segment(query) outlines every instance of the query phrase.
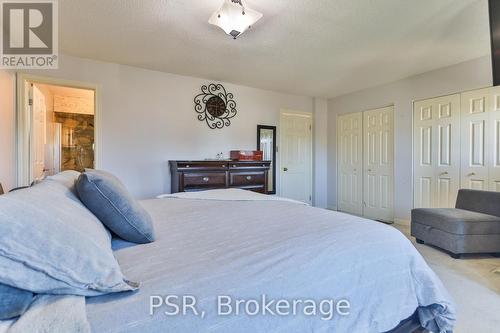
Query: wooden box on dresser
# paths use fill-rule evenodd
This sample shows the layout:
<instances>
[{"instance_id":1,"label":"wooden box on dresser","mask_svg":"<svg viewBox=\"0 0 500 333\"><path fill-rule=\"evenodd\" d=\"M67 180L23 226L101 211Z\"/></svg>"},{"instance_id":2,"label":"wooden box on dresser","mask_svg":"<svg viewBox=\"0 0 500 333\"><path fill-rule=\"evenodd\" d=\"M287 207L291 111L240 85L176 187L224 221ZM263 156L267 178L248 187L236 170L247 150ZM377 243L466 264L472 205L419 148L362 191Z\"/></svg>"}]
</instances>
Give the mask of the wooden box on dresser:
<instances>
[{"instance_id":1,"label":"wooden box on dresser","mask_svg":"<svg viewBox=\"0 0 500 333\"><path fill-rule=\"evenodd\" d=\"M217 161L169 161L171 177L171 193L227 188L239 188L267 194L268 190L268 174L271 162L267 161L229 161L225 160Z\"/></svg>"}]
</instances>

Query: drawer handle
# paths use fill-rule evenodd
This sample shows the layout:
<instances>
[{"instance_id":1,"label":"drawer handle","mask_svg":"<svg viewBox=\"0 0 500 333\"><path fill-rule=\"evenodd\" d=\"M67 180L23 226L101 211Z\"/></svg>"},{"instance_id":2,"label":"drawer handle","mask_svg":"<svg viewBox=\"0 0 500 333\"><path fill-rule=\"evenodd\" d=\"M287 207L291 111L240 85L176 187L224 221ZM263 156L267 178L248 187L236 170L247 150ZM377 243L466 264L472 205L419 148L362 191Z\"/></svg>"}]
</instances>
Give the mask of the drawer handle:
<instances>
[{"instance_id":1,"label":"drawer handle","mask_svg":"<svg viewBox=\"0 0 500 333\"><path fill-rule=\"evenodd\" d=\"M252 176L246 176L246 178L248 181L252 180Z\"/></svg>"},{"instance_id":2,"label":"drawer handle","mask_svg":"<svg viewBox=\"0 0 500 333\"><path fill-rule=\"evenodd\" d=\"M209 180L209 177L203 177L203 181L206 182L210 181Z\"/></svg>"}]
</instances>

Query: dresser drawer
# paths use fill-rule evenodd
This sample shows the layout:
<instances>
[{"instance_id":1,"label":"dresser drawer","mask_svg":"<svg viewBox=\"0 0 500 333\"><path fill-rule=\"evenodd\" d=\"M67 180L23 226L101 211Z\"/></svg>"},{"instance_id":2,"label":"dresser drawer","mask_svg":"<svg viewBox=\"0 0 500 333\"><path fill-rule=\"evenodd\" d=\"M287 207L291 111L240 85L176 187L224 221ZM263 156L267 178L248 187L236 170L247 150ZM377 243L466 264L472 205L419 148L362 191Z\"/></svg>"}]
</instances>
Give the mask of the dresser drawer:
<instances>
[{"instance_id":1,"label":"dresser drawer","mask_svg":"<svg viewBox=\"0 0 500 333\"><path fill-rule=\"evenodd\" d=\"M209 173L184 173L183 177L184 187L212 186L225 187L226 181L226 172L211 172Z\"/></svg>"},{"instance_id":2,"label":"dresser drawer","mask_svg":"<svg viewBox=\"0 0 500 333\"><path fill-rule=\"evenodd\" d=\"M237 169L248 169L265 168L269 168L270 164L269 162L244 162L238 161L236 162L229 162L229 168L234 170Z\"/></svg>"},{"instance_id":3,"label":"dresser drawer","mask_svg":"<svg viewBox=\"0 0 500 333\"><path fill-rule=\"evenodd\" d=\"M228 166L227 162L223 162L223 161L216 163L218 162L191 162L187 161L185 162L179 162L177 165L178 170L182 170L186 171L193 170L225 170L229 167Z\"/></svg>"},{"instance_id":4,"label":"dresser drawer","mask_svg":"<svg viewBox=\"0 0 500 333\"><path fill-rule=\"evenodd\" d=\"M261 185L265 184L265 173L264 171L260 172L261 171L257 172L246 172L242 173L234 172L230 173L230 186L236 186L257 185Z\"/></svg>"}]
</instances>

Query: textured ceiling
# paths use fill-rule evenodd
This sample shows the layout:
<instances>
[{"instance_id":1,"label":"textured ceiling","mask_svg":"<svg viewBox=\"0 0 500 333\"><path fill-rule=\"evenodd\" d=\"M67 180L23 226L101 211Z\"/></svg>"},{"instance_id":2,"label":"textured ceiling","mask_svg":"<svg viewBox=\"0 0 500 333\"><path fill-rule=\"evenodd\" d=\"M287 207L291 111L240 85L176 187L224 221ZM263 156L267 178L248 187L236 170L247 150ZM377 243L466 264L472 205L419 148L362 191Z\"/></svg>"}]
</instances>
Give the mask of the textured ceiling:
<instances>
[{"instance_id":1,"label":"textured ceiling","mask_svg":"<svg viewBox=\"0 0 500 333\"><path fill-rule=\"evenodd\" d=\"M237 40L233 40L224 34L222 30L207 23L208 18L221 4L223 0L60 0L59 4L60 18L60 51L67 54L150 69L229 82L255 87L309 96L331 97L385 83L489 54L489 37L487 0L247 0L248 5L264 14L263 19Z\"/></svg>"}]
</instances>

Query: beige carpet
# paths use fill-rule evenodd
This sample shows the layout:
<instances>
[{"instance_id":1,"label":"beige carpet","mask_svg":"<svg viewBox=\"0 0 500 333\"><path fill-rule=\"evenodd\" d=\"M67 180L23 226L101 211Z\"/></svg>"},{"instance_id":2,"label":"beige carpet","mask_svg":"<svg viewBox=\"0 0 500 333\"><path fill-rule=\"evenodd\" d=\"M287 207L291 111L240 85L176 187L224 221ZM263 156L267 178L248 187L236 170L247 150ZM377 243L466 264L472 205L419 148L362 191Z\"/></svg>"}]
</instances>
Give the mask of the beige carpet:
<instances>
[{"instance_id":1,"label":"beige carpet","mask_svg":"<svg viewBox=\"0 0 500 333\"><path fill-rule=\"evenodd\" d=\"M500 333L500 259L485 255L469 255L457 260L453 259L446 253L430 246L415 243L415 239L409 235L409 226L393 225L411 240L430 266L440 278L456 302L457 308L458 321L454 333Z\"/></svg>"}]
</instances>

